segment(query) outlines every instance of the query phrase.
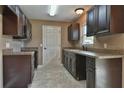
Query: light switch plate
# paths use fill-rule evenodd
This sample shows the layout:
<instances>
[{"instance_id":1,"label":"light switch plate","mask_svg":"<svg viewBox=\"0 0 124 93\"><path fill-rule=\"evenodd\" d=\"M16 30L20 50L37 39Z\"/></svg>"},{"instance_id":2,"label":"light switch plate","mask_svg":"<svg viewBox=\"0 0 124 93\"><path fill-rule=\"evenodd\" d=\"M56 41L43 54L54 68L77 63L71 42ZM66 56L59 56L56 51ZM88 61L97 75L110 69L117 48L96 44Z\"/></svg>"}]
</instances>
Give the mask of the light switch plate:
<instances>
[{"instance_id":1,"label":"light switch plate","mask_svg":"<svg viewBox=\"0 0 124 93\"><path fill-rule=\"evenodd\" d=\"M44 45L40 44L40 48L41 47Z\"/></svg>"},{"instance_id":2,"label":"light switch plate","mask_svg":"<svg viewBox=\"0 0 124 93\"><path fill-rule=\"evenodd\" d=\"M6 48L10 48L10 43L7 42L6 44Z\"/></svg>"},{"instance_id":3,"label":"light switch plate","mask_svg":"<svg viewBox=\"0 0 124 93\"><path fill-rule=\"evenodd\" d=\"M107 44L105 42L104 44L104 48L107 48Z\"/></svg>"}]
</instances>

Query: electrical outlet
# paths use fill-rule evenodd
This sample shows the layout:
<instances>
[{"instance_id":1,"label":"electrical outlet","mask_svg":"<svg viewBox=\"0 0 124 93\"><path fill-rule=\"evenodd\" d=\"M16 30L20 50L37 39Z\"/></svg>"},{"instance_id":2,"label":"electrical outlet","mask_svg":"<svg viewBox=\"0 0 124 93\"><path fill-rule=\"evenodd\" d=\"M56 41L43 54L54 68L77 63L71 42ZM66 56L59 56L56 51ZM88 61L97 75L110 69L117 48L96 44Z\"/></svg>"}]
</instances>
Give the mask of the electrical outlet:
<instances>
[{"instance_id":1,"label":"electrical outlet","mask_svg":"<svg viewBox=\"0 0 124 93\"><path fill-rule=\"evenodd\" d=\"M107 44L105 42L104 44L104 48L107 48Z\"/></svg>"},{"instance_id":2,"label":"electrical outlet","mask_svg":"<svg viewBox=\"0 0 124 93\"><path fill-rule=\"evenodd\" d=\"M41 45L40 43L40 47L43 47L42 43Z\"/></svg>"}]
</instances>

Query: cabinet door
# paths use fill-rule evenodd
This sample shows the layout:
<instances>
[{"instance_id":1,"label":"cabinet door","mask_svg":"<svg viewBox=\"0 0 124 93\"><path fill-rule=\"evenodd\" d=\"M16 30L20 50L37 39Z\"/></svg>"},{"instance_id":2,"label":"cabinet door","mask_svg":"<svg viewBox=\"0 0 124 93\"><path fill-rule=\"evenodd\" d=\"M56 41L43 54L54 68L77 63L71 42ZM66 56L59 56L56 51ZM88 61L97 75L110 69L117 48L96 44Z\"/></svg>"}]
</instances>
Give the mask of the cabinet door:
<instances>
[{"instance_id":1,"label":"cabinet door","mask_svg":"<svg viewBox=\"0 0 124 93\"><path fill-rule=\"evenodd\" d=\"M109 20L110 14L110 10L109 6L105 5L101 5L97 6L98 8L98 32L96 33L102 33L109 32Z\"/></svg>"},{"instance_id":2,"label":"cabinet door","mask_svg":"<svg viewBox=\"0 0 124 93\"><path fill-rule=\"evenodd\" d=\"M64 52L64 58L65 56L64 61L64 65L67 69L67 65L68 59L67 52Z\"/></svg>"},{"instance_id":3,"label":"cabinet door","mask_svg":"<svg viewBox=\"0 0 124 93\"><path fill-rule=\"evenodd\" d=\"M68 40L71 41L71 31L72 25L68 26Z\"/></svg>"},{"instance_id":4,"label":"cabinet door","mask_svg":"<svg viewBox=\"0 0 124 93\"><path fill-rule=\"evenodd\" d=\"M74 77L76 77L76 57L74 53L72 53L71 58L72 59L71 62L71 72Z\"/></svg>"},{"instance_id":5,"label":"cabinet door","mask_svg":"<svg viewBox=\"0 0 124 93\"><path fill-rule=\"evenodd\" d=\"M32 72L31 61L31 56L29 55L7 55L9 56L4 55L3 58L3 78L4 78L3 82L3 86L6 88L23 88L28 87L28 84L30 84L32 80L32 76L30 75L34 72Z\"/></svg>"},{"instance_id":6,"label":"cabinet door","mask_svg":"<svg viewBox=\"0 0 124 93\"><path fill-rule=\"evenodd\" d=\"M79 29L79 24L77 22L76 24L72 24L72 31L71 36L72 40L79 40L80 37L79 32L80 32Z\"/></svg>"},{"instance_id":7,"label":"cabinet door","mask_svg":"<svg viewBox=\"0 0 124 93\"><path fill-rule=\"evenodd\" d=\"M78 41L80 38L80 28L78 23L73 23L75 24L71 24L68 28L68 40L71 41Z\"/></svg>"},{"instance_id":8,"label":"cabinet door","mask_svg":"<svg viewBox=\"0 0 124 93\"><path fill-rule=\"evenodd\" d=\"M72 72L74 77L76 77L76 58L73 58L72 65Z\"/></svg>"},{"instance_id":9,"label":"cabinet door","mask_svg":"<svg viewBox=\"0 0 124 93\"><path fill-rule=\"evenodd\" d=\"M17 6L16 11L18 18L18 36L23 36L24 25L23 18L23 14L19 7L18 8Z\"/></svg>"},{"instance_id":10,"label":"cabinet door","mask_svg":"<svg viewBox=\"0 0 124 93\"><path fill-rule=\"evenodd\" d=\"M94 88L95 86L95 71L93 69L89 68L88 70L87 68L87 75L86 73L87 81L86 80L87 83L87 88Z\"/></svg>"},{"instance_id":11,"label":"cabinet door","mask_svg":"<svg viewBox=\"0 0 124 93\"><path fill-rule=\"evenodd\" d=\"M92 36L96 33L97 29L97 22L96 24L97 20L96 17L97 19L97 7L95 5L93 8L88 11L87 20L87 36Z\"/></svg>"},{"instance_id":12,"label":"cabinet door","mask_svg":"<svg viewBox=\"0 0 124 93\"><path fill-rule=\"evenodd\" d=\"M94 88L95 86L95 59L94 58L86 57L86 79L87 81L86 82L87 88Z\"/></svg>"},{"instance_id":13,"label":"cabinet door","mask_svg":"<svg viewBox=\"0 0 124 93\"><path fill-rule=\"evenodd\" d=\"M3 28L3 33L4 35L8 35L17 36L18 34L18 30L17 32L18 27L17 26L18 22L17 18L18 19L17 15L13 12L15 10L12 10L12 5L8 6L4 5L6 6L3 6L3 8L2 12L3 10L2 14L3 20L2 19L3 24L2 22Z\"/></svg>"},{"instance_id":14,"label":"cabinet door","mask_svg":"<svg viewBox=\"0 0 124 93\"><path fill-rule=\"evenodd\" d=\"M30 22L28 23L29 27L29 40L32 39L32 26Z\"/></svg>"},{"instance_id":15,"label":"cabinet door","mask_svg":"<svg viewBox=\"0 0 124 93\"><path fill-rule=\"evenodd\" d=\"M27 36L27 40L30 40L32 37L32 26L28 19L26 21L26 28Z\"/></svg>"},{"instance_id":16,"label":"cabinet door","mask_svg":"<svg viewBox=\"0 0 124 93\"><path fill-rule=\"evenodd\" d=\"M27 37L27 30L26 21L27 19L25 15L23 13L23 38L26 39Z\"/></svg>"}]
</instances>

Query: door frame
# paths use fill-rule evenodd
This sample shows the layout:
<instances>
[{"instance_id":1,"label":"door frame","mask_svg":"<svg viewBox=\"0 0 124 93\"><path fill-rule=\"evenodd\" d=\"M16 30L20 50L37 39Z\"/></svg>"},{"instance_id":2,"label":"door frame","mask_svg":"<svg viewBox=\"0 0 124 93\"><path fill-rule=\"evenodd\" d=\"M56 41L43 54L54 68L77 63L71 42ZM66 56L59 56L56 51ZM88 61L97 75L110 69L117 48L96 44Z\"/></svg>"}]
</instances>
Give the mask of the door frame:
<instances>
[{"instance_id":1,"label":"door frame","mask_svg":"<svg viewBox=\"0 0 124 93\"><path fill-rule=\"evenodd\" d=\"M62 46L61 33L61 26L57 26L49 25L42 25L42 62L43 66L45 62L44 61L44 47L45 49L44 42L45 44L44 38L45 34L44 36L45 27L48 26L55 27L59 27L60 29L60 61L62 61Z\"/></svg>"}]
</instances>

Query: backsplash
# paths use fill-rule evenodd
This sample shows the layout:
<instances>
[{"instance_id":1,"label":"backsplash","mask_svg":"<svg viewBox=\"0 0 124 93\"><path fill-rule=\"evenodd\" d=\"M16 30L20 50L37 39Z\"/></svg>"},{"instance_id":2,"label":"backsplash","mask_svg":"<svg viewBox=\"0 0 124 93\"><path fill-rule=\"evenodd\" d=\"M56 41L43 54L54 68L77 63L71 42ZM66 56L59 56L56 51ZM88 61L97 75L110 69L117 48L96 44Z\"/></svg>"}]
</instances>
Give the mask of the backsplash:
<instances>
[{"instance_id":1,"label":"backsplash","mask_svg":"<svg viewBox=\"0 0 124 93\"><path fill-rule=\"evenodd\" d=\"M111 49L120 50L124 50L124 41L123 43L124 38L124 34L115 34L117 35L112 35L100 37L96 37L95 40L94 46L92 47L98 48ZM106 43L106 48L105 46Z\"/></svg>"},{"instance_id":2,"label":"backsplash","mask_svg":"<svg viewBox=\"0 0 124 93\"><path fill-rule=\"evenodd\" d=\"M20 51L21 47L24 47L24 45L23 41L21 41L13 40L13 39L9 37L4 37L4 35L2 39L3 45L3 49L13 49L14 52L16 52Z\"/></svg>"}]
</instances>

